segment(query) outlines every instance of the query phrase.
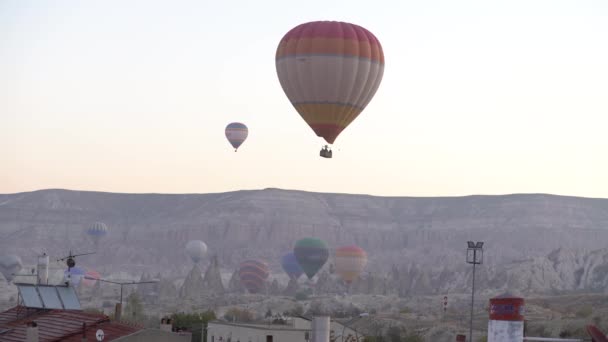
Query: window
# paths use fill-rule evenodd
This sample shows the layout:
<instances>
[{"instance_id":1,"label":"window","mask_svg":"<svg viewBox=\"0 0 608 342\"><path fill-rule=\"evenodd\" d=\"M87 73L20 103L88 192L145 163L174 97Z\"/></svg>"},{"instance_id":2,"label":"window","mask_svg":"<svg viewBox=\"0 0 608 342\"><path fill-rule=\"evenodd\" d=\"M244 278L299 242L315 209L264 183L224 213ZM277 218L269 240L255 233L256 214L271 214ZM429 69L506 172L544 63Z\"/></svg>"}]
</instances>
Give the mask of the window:
<instances>
[{"instance_id":1,"label":"window","mask_svg":"<svg viewBox=\"0 0 608 342\"><path fill-rule=\"evenodd\" d=\"M273 336L271 335L267 335L266 338L266 342L273 342Z\"/></svg>"}]
</instances>

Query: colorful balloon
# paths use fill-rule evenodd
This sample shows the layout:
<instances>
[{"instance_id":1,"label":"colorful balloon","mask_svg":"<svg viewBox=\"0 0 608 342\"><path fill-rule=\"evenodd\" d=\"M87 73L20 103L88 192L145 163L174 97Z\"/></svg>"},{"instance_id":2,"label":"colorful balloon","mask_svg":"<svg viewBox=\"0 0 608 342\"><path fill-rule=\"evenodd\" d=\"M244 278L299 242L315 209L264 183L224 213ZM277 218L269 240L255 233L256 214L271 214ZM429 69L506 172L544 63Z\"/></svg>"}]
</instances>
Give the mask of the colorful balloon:
<instances>
[{"instance_id":1,"label":"colorful balloon","mask_svg":"<svg viewBox=\"0 0 608 342\"><path fill-rule=\"evenodd\" d=\"M207 246L203 241L197 240L190 240L186 245L186 251L190 258L196 263L200 262L206 254L207 252Z\"/></svg>"},{"instance_id":2,"label":"colorful balloon","mask_svg":"<svg viewBox=\"0 0 608 342\"><path fill-rule=\"evenodd\" d=\"M14 275L19 273L22 268L22 262L19 256L15 255L4 255L0 257L0 271L8 283L9 283L14 279Z\"/></svg>"},{"instance_id":3,"label":"colorful balloon","mask_svg":"<svg viewBox=\"0 0 608 342\"><path fill-rule=\"evenodd\" d=\"M248 135L248 130L247 126L238 122L234 122L227 125L225 129L225 135L229 142L234 147L236 152L241 145L246 139Z\"/></svg>"},{"instance_id":4,"label":"colorful balloon","mask_svg":"<svg viewBox=\"0 0 608 342\"><path fill-rule=\"evenodd\" d=\"M289 277L297 280L303 273L303 271L298 262L293 252L291 252L281 257L281 265L283 269Z\"/></svg>"},{"instance_id":5,"label":"colorful balloon","mask_svg":"<svg viewBox=\"0 0 608 342\"><path fill-rule=\"evenodd\" d=\"M335 253L335 270L345 283L349 284L359 276L363 270L367 262L367 255L365 251L357 246L353 245L351 246L346 246L338 248Z\"/></svg>"},{"instance_id":6,"label":"colorful balloon","mask_svg":"<svg viewBox=\"0 0 608 342\"><path fill-rule=\"evenodd\" d=\"M87 235L91 238L95 246L97 247L100 239L107 235L108 231L108 229L107 225L101 222L95 222L90 226L88 227L86 231Z\"/></svg>"},{"instance_id":7,"label":"colorful balloon","mask_svg":"<svg viewBox=\"0 0 608 342\"><path fill-rule=\"evenodd\" d=\"M87 270L82 281L84 285L90 287L94 286L97 282L96 278L100 280L101 276L97 271L93 270Z\"/></svg>"},{"instance_id":8,"label":"colorful balloon","mask_svg":"<svg viewBox=\"0 0 608 342\"><path fill-rule=\"evenodd\" d=\"M242 262L239 268L239 277L241 282L250 293L257 293L261 292L264 288L265 282L269 275L269 270L268 266L265 262L257 260L247 260Z\"/></svg>"},{"instance_id":9,"label":"colorful balloon","mask_svg":"<svg viewBox=\"0 0 608 342\"><path fill-rule=\"evenodd\" d=\"M296 110L317 135L323 138L332 145L338 136L366 107L376 92L382 79L384 70L384 56L381 44L375 36L363 27L349 23L330 21L317 21L302 24L289 31L281 40L276 51L275 64L280 83L286 95Z\"/></svg>"},{"instance_id":10,"label":"colorful balloon","mask_svg":"<svg viewBox=\"0 0 608 342\"><path fill-rule=\"evenodd\" d=\"M70 282L70 286L77 287L83 279L84 278L86 273L85 269L84 269L80 267L74 267L72 268L64 271L64 280Z\"/></svg>"},{"instance_id":11,"label":"colorful balloon","mask_svg":"<svg viewBox=\"0 0 608 342\"><path fill-rule=\"evenodd\" d=\"M312 279L316 273L320 270L327 260L329 255L328 247L323 241L317 238L304 238L296 242L294 249L294 254L298 263L309 279Z\"/></svg>"}]
</instances>

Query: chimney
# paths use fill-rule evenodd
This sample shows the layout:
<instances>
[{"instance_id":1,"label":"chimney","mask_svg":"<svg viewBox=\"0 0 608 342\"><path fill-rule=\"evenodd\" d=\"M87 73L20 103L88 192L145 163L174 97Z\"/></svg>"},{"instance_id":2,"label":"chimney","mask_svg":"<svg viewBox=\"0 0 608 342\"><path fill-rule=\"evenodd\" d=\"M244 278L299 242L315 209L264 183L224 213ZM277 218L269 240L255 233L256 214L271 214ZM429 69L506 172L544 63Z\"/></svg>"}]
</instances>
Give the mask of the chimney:
<instances>
[{"instance_id":1,"label":"chimney","mask_svg":"<svg viewBox=\"0 0 608 342\"><path fill-rule=\"evenodd\" d=\"M38 284L47 285L48 283L48 275L49 261L49 257L46 253L42 254L44 255L38 256L37 271L37 282Z\"/></svg>"},{"instance_id":2,"label":"chimney","mask_svg":"<svg viewBox=\"0 0 608 342\"><path fill-rule=\"evenodd\" d=\"M163 318L161 319L160 330L168 332L172 332L172 322L171 318Z\"/></svg>"},{"instance_id":3,"label":"chimney","mask_svg":"<svg viewBox=\"0 0 608 342\"><path fill-rule=\"evenodd\" d=\"M39 335L37 323L34 321L27 323L26 332L26 341L29 342L39 342Z\"/></svg>"},{"instance_id":4,"label":"chimney","mask_svg":"<svg viewBox=\"0 0 608 342\"><path fill-rule=\"evenodd\" d=\"M122 316L122 303L116 303L115 311L115 315L114 316L116 321L120 321Z\"/></svg>"},{"instance_id":5,"label":"chimney","mask_svg":"<svg viewBox=\"0 0 608 342\"><path fill-rule=\"evenodd\" d=\"M82 340L80 341L85 342L87 342L86 331L87 327L86 326L86 322L83 322L82 327Z\"/></svg>"}]
</instances>

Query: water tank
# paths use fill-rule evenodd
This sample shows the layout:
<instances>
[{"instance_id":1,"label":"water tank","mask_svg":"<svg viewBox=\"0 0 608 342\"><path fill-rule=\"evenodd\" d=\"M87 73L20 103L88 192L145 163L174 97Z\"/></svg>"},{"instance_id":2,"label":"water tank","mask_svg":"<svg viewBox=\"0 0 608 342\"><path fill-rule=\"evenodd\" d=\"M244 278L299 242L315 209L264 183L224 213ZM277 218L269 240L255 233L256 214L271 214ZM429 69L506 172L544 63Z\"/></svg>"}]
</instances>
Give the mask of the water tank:
<instances>
[{"instance_id":1,"label":"water tank","mask_svg":"<svg viewBox=\"0 0 608 342\"><path fill-rule=\"evenodd\" d=\"M488 332L488 342L519 342L523 340L524 322L524 299L506 294L501 296L490 299L489 321Z\"/></svg>"}]
</instances>

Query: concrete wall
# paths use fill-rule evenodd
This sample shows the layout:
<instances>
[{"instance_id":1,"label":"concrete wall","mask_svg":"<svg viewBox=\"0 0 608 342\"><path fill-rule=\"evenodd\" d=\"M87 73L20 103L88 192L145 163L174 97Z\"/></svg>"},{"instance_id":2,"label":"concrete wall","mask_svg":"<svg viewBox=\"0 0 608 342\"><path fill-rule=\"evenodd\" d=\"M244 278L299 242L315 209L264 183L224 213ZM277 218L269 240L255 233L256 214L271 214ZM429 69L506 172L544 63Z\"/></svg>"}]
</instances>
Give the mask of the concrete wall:
<instances>
[{"instance_id":1,"label":"concrete wall","mask_svg":"<svg viewBox=\"0 0 608 342\"><path fill-rule=\"evenodd\" d=\"M218 322L210 322L208 326L207 342L228 342L229 337L231 342L266 342L266 336L273 336L273 342L305 342L305 335L307 331L311 339L311 322L297 317L293 325L284 326L283 328L264 325L259 325L237 324ZM340 342L343 331L345 337L351 336L351 341L355 341L357 336L359 341L363 341L364 336L356 334L354 330L345 327L341 324L332 321L330 324L330 336L340 337L338 339ZM293 328L296 325L299 329Z\"/></svg>"},{"instance_id":2,"label":"concrete wall","mask_svg":"<svg viewBox=\"0 0 608 342\"><path fill-rule=\"evenodd\" d=\"M159 329L145 329L130 335L126 336L114 340L112 341L128 342L190 342L192 337L191 333L185 333L182 335L179 333L166 332Z\"/></svg>"},{"instance_id":3,"label":"concrete wall","mask_svg":"<svg viewBox=\"0 0 608 342\"><path fill-rule=\"evenodd\" d=\"M274 329L262 325L253 327L251 326L232 324L228 325L213 323L208 323L207 342L267 342L267 336L272 336L272 342L305 342L305 335L308 330L284 329Z\"/></svg>"}]
</instances>

